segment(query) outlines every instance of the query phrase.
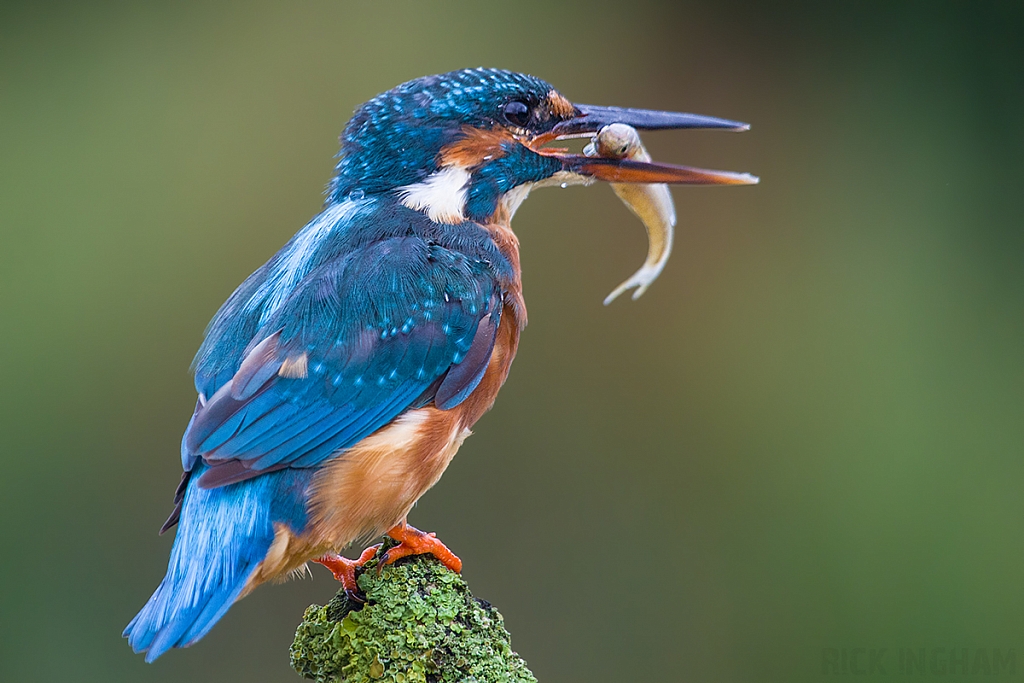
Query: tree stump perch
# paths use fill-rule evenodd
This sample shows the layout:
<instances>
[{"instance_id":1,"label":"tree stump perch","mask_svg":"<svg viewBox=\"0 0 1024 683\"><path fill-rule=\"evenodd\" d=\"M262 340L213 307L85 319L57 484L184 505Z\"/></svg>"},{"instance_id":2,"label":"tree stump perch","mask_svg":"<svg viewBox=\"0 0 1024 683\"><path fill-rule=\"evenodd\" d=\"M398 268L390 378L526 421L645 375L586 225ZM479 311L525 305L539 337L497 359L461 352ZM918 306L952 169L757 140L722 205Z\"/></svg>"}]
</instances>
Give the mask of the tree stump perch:
<instances>
[{"instance_id":1,"label":"tree stump perch","mask_svg":"<svg viewBox=\"0 0 1024 683\"><path fill-rule=\"evenodd\" d=\"M523 660L513 651L500 614L486 601L473 597L463 579L429 555L404 558L378 572L378 557L389 545L384 545L356 579L367 600L366 605L350 600L342 589L326 606L312 605L306 610L290 650L292 667L302 676L323 683L537 683Z\"/></svg>"}]
</instances>

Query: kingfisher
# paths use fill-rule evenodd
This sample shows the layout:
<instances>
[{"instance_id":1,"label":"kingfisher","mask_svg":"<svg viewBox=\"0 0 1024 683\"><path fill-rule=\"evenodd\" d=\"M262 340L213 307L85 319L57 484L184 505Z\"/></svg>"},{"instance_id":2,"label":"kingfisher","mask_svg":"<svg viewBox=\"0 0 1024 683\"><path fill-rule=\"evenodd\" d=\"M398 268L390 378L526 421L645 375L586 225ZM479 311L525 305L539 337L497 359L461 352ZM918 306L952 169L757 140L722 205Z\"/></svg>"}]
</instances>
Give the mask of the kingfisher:
<instances>
[{"instance_id":1,"label":"kingfisher","mask_svg":"<svg viewBox=\"0 0 1024 683\"><path fill-rule=\"evenodd\" d=\"M356 569L373 556L374 546L352 561L338 554L355 541L388 536L398 542L382 558L381 567L407 555L431 554L457 573L462 561L434 535L410 527L406 518L416 501L436 483L479 418L490 408L507 376L528 317L521 282L519 242L509 222L533 188L605 181L620 183L743 184L757 181L749 175L634 160L594 157L551 146L554 141L591 136L605 125L619 122L640 129L748 129L745 123L692 114L574 104L540 78L504 70L476 68L413 79L360 105L346 126L323 209L238 287L214 315L192 365L198 400L181 442L182 476L162 532L177 527L165 578L122 635L150 662L172 648L193 645L239 600L261 584L301 572L310 561L325 565L356 599Z\"/></svg>"}]
</instances>

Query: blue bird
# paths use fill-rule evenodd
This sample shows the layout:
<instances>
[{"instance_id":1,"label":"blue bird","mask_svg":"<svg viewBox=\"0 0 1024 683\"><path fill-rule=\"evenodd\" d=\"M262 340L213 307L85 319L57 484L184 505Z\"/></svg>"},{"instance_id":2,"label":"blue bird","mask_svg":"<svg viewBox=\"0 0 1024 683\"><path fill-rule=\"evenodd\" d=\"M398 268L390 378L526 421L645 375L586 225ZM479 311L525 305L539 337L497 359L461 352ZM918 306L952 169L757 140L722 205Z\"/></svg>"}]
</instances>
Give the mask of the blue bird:
<instances>
[{"instance_id":1,"label":"blue bird","mask_svg":"<svg viewBox=\"0 0 1024 683\"><path fill-rule=\"evenodd\" d=\"M325 565L354 593L355 568L370 557L372 547L356 562L336 555L356 540L387 535L398 541L384 561L429 552L457 572L462 562L435 537L410 527L405 520L414 503L437 481L479 417L491 407L512 363L527 316L521 285L518 240L508 224L532 188L603 180L624 183L745 184L751 176L624 159L593 158L544 145L555 140L588 136L613 121L644 129L695 128L746 129L745 124L698 115L573 104L543 80L516 72L478 68L414 79L374 98L358 108L343 131L336 169L323 210L236 289L213 317L193 364L198 401L181 443L182 477L174 498L174 509L161 532L178 525L166 576L124 633L133 649L152 661L171 648L191 646L206 634L234 602L268 580L281 579L315 561Z\"/></svg>"}]
</instances>

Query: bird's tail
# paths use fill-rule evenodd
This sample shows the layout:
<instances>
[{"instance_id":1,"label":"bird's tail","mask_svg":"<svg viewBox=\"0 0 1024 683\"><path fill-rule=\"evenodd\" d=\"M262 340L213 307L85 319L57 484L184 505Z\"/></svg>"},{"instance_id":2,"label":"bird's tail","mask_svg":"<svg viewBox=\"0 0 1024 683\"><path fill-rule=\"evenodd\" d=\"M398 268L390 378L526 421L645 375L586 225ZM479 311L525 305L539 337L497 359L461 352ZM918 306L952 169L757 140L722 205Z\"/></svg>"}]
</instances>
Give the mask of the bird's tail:
<instances>
[{"instance_id":1,"label":"bird's tail","mask_svg":"<svg viewBox=\"0 0 1024 683\"><path fill-rule=\"evenodd\" d=\"M146 652L146 661L151 662L171 648L190 646L206 634L240 596L250 578L266 556L275 535L270 515L267 486L274 477L263 477L209 490L200 488L196 483L202 465L198 466L186 488L178 528L165 577L147 603L127 626L123 634L135 652Z\"/></svg>"}]
</instances>

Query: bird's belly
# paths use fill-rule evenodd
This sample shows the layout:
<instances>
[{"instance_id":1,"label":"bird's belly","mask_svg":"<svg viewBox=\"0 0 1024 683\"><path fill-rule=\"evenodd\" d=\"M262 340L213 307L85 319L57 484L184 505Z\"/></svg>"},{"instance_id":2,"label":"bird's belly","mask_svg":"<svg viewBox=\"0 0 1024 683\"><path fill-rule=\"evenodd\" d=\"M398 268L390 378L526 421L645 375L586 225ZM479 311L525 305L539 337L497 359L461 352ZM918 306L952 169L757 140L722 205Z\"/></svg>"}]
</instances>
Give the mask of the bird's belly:
<instances>
[{"instance_id":1,"label":"bird's belly","mask_svg":"<svg viewBox=\"0 0 1024 683\"><path fill-rule=\"evenodd\" d=\"M336 552L356 539L377 536L401 521L419 498L437 481L470 431L461 422L457 411L442 411L432 406L407 412L326 465L316 478L310 498L310 526L308 534L312 543Z\"/></svg>"}]
</instances>

